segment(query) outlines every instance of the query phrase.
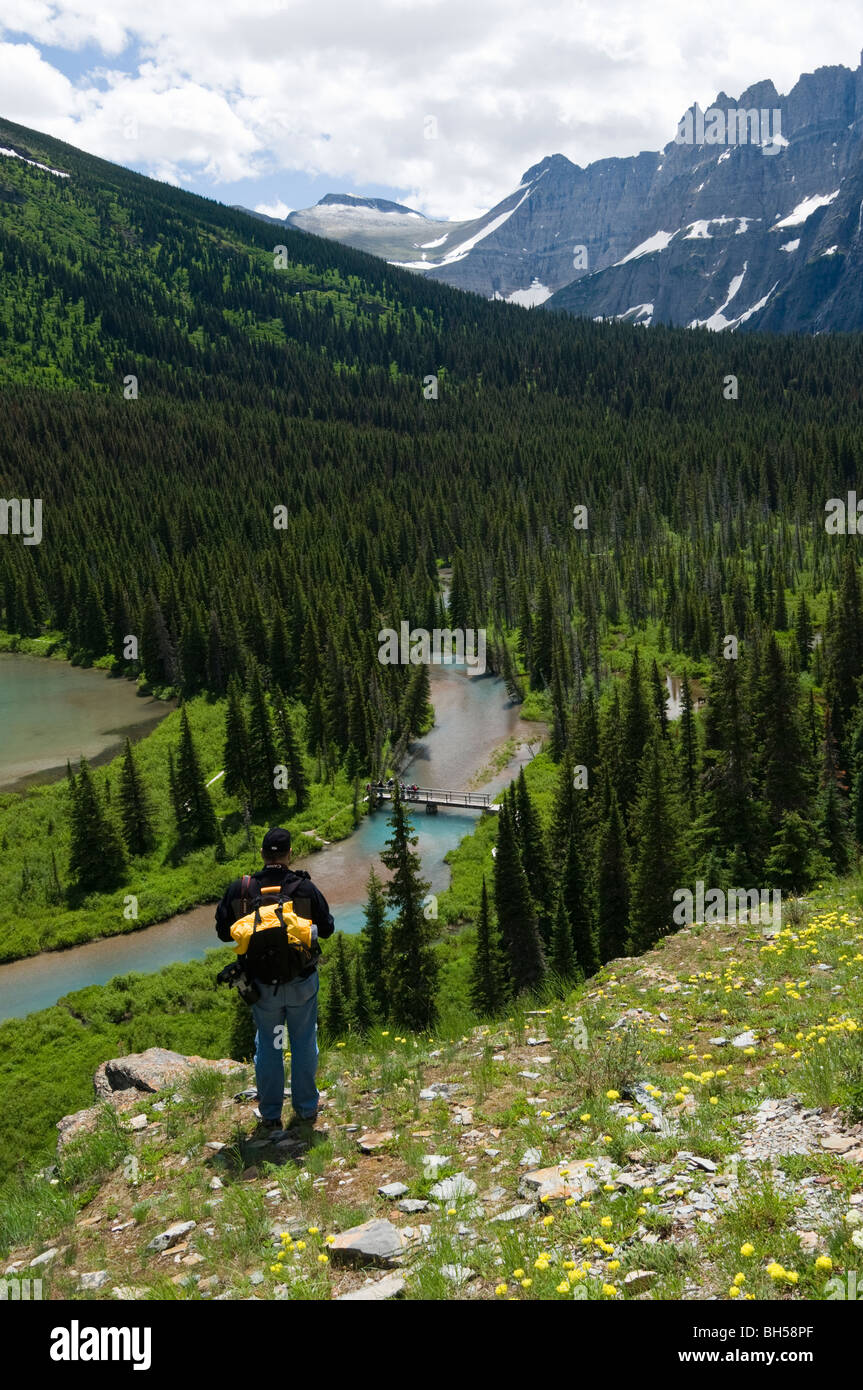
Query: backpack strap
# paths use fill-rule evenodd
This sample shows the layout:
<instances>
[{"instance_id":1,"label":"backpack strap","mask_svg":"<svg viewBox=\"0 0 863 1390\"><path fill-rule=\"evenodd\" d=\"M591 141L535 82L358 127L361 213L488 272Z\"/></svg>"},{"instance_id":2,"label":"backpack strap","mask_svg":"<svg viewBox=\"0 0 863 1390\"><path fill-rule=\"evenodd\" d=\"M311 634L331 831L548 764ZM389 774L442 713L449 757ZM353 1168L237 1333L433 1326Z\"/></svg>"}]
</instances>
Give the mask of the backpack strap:
<instances>
[{"instance_id":1,"label":"backpack strap","mask_svg":"<svg viewBox=\"0 0 863 1390\"><path fill-rule=\"evenodd\" d=\"M236 914L235 921L247 915L257 897L257 886L254 881L253 875L248 874L241 877L239 896L232 900L232 906Z\"/></svg>"}]
</instances>

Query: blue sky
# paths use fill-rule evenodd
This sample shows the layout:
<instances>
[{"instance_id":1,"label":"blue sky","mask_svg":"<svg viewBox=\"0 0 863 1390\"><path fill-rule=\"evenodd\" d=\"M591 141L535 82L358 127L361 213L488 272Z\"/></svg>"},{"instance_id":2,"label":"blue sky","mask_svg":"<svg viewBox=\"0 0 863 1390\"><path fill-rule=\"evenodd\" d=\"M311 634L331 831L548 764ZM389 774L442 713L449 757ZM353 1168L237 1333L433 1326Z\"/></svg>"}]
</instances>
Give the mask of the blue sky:
<instances>
[{"instance_id":1,"label":"blue sky","mask_svg":"<svg viewBox=\"0 0 863 1390\"><path fill-rule=\"evenodd\" d=\"M748 85L769 77L786 93L801 74L830 63L856 68L860 57L859 18L847 0L785 0L767 13L753 8L741 23L739 6L684 6L674 0L524 0L372 0L362 5L332 0L220 0L45 0L4 0L0 24L0 114L117 162L213 198L277 214L312 204L329 191L389 197L436 217L463 219L481 214L516 187L524 170L557 151L582 165L599 158L659 149L673 137L680 116L695 100L707 108L720 89L737 98Z\"/></svg>"}]
</instances>

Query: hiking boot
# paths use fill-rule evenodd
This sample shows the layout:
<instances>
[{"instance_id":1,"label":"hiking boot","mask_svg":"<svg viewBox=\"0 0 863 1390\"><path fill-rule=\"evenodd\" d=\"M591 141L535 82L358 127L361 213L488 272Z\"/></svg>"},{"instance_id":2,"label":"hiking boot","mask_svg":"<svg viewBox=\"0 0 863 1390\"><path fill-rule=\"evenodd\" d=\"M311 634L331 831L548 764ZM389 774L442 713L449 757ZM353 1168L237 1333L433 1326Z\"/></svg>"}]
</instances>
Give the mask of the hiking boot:
<instances>
[{"instance_id":1,"label":"hiking boot","mask_svg":"<svg viewBox=\"0 0 863 1390\"><path fill-rule=\"evenodd\" d=\"M271 1137L273 1134L282 1130L282 1123L280 1118L278 1119L260 1120L251 1137L254 1139Z\"/></svg>"},{"instance_id":2,"label":"hiking boot","mask_svg":"<svg viewBox=\"0 0 863 1390\"><path fill-rule=\"evenodd\" d=\"M294 1110L290 1124L291 1128L306 1126L313 1127L319 1117L320 1112L319 1110L308 1116L303 1116Z\"/></svg>"}]
</instances>

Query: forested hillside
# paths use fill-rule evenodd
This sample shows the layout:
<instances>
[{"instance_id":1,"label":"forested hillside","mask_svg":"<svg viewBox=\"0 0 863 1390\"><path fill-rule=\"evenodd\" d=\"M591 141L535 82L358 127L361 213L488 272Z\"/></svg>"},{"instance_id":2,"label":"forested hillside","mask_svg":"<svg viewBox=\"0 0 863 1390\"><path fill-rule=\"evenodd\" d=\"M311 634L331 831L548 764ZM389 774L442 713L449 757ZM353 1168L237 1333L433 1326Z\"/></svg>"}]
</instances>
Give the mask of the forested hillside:
<instances>
[{"instance_id":1,"label":"forested hillside","mask_svg":"<svg viewBox=\"0 0 863 1390\"><path fill-rule=\"evenodd\" d=\"M541 317L423 281L328 241L281 229L287 256L276 255L273 229L255 219L107 164L40 135L0 122L0 239L0 352L3 417L0 484L4 497L41 497L43 540L32 547L6 535L0 548L4 627L23 638L62 633L78 661L103 660L154 688L218 700L233 692L233 748L252 738L252 769L238 756L232 779L237 797L261 811L280 802L264 775L279 753L290 766L295 805L311 776L376 774L393 763L428 717L426 668L380 664L378 629L389 626L488 628L491 659L517 698L531 687L551 716L553 756L588 768L588 785L554 844L585 883L589 933L605 930L612 955L629 936L646 946L667 926L669 889L695 877L797 888L849 858L863 633L854 537L826 533L824 503L854 487L860 455L863 348L858 338L741 339ZM218 843L223 830L202 800L191 734L183 729L169 773L180 847ZM82 845L111 844L113 814L85 769L70 787L80 848L69 867L74 884L98 887ZM690 693L680 724L669 730L661 690L665 668L700 675L709 698L697 719ZM128 852L143 854L147 824L131 810L124 824ZM4 834L8 862L21 863L29 852L10 815ZM550 934L558 862L537 909ZM436 572L442 560L454 565L448 608L442 607Z\"/></svg>"}]
</instances>

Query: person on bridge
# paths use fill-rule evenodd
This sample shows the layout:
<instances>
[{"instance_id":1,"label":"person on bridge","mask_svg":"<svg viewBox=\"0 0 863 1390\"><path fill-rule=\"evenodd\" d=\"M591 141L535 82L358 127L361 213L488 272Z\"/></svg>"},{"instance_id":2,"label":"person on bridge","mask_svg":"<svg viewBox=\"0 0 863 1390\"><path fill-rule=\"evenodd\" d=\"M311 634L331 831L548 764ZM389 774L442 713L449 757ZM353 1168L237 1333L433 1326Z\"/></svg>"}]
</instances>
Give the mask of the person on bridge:
<instances>
[{"instance_id":1,"label":"person on bridge","mask_svg":"<svg viewBox=\"0 0 863 1390\"><path fill-rule=\"evenodd\" d=\"M261 1123L258 1132L265 1134L280 1130L285 1085L284 1048L278 1041L287 1026L291 1055L291 1098L295 1122L315 1123L320 1102L316 1082L318 1059L317 1032L317 1006L319 983L316 960L296 978L276 985L254 980L261 998L251 1006L256 1027L255 1067ZM320 939L330 938L336 927L326 899L305 871L290 868L291 838L289 830L275 826L264 835L261 851L265 866L252 874L250 885L254 897L261 888L280 886L286 897L291 895L297 915L312 919ZM216 932L221 941L232 942L231 926L250 911L254 903L243 897L243 878L230 882L216 910ZM315 945L317 957L321 955L320 945Z\"/></svg>"}]
</instances>

